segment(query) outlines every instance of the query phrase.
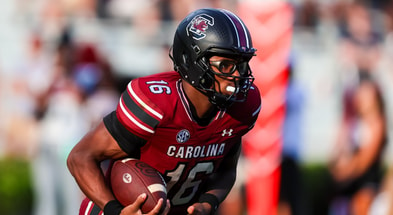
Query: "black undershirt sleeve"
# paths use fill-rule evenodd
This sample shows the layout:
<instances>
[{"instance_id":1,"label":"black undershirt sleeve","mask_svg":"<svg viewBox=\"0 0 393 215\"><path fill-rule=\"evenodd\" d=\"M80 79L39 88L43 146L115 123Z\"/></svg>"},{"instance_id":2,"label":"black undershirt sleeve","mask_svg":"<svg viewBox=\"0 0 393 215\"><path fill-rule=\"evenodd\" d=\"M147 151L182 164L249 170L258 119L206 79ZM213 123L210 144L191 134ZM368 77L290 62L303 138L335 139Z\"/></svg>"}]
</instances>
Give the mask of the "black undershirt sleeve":
<instances>
[{"instance_id":1,"label":"black undershirt sleeve","mask_svg":"<svg viewBox=\"0 0 393 215\"><path fill-rule=\"evenodd\" d=\"M139 159L140 157L140 148L148 142L144 139L134 134L129 131L121 124L116 115L116 114L115 110L113 112L104 117L103 122L109 132L112 136L117 142L121 149L124 151L131 157Z\"/></svg>"}]
</instances>

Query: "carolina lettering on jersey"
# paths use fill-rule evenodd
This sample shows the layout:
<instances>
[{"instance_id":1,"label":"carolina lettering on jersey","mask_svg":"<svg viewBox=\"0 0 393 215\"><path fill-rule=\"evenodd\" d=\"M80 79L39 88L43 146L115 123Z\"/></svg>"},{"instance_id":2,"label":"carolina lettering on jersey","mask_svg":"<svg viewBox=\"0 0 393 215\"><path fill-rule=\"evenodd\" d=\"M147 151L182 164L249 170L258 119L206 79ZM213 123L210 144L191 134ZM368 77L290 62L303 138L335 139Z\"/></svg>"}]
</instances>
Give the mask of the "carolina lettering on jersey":
<instances>
[{"instance_id":1,"label":"carolina lettering on jersey","mask_svg":"<svg viewBox=\"0 0 393 215\"><path fill-rule=\"evenodd\" d=\"M172 145L168 147L167 154L170 157L172 157L184 159L190 159L199 158L212 157L219 156L224 154L225 147L225 143L220 143L222 144L214 144L198 146L186 146Z\"/></svg>"}]
</instances>

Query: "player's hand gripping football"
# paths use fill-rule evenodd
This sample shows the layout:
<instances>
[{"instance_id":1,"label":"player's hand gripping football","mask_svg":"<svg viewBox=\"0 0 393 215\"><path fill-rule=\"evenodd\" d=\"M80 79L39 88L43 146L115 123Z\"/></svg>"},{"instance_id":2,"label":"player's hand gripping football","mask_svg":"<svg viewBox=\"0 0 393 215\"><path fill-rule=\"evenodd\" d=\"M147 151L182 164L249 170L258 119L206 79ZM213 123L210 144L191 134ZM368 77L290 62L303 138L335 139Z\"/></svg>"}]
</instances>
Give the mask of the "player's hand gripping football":
<instances>
[{"instance_id":1,"label":"player's hand gripping football","mask_svg":"<svg viewBox=\"0 0 393 215\"><path fill-rule=\"evenodd\" d=\"M209 215L211 212L211 205L207 203L195 203L189 207L188 206L188 210L187 208L188 215Z\"/></svg>"},{"instance_id":2,"label":"player's hand gripping football","mask_svg":"<svg viewBox=\"0 0 393 215\"><path fill-rule=\"evenodd\" d=\"M121 211L120 215L143 215L141 208L147 197L147 195L145 194L141 194L135 201L135 202L131 204L126 207ZM149 212L146 214L144 215L167 215L170 209L170 202L171 201L167 200L166 206L162 213L160 213L160 210L163 204L163 199L161 198L158 202L156 206Z\"/></svg>"}]
</instances>

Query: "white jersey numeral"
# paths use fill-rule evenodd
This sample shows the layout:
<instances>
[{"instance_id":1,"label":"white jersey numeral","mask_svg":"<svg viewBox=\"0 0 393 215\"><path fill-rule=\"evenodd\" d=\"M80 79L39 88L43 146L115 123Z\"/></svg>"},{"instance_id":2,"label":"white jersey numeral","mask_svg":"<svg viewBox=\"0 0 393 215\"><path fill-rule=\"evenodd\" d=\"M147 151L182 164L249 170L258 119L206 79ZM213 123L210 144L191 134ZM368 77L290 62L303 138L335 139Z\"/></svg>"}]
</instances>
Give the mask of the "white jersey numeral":
<instances>
[{"instance_id":1,"label":"white jersey numeral","mask_svg":"<svg viewBox=\"0 0 393 215\"><path fill-rule=\"evenodd\" d=\"M165 92L167 94L171 94L171 88L168 86L167 85L168 83L162 80L160 81L150 81L145 83L149 85L149 87L150 91L155 94L160 94Z\"/></svg>"},{"instance_id":2,"label":"white jersey numeral","mask_svg":"<svg viewBox=\"0 0 393 215\"><path fill-rule=\"evenodd\" d=\"M200 173L211 174L214 169L213 162L206 162L202 163L198 163L189 173L188 176L178 191L171 200L172 205L179 205L187 203L194 197L199 187L201 180L196 179L197 174ZM177 183L181 176L185 167L185 164L180 164L174 171L167 173L167 176L171 178L167 185L167 189L168 191ZM186 196L186 190L188 194Z\"/></svg>"}]
</instances>

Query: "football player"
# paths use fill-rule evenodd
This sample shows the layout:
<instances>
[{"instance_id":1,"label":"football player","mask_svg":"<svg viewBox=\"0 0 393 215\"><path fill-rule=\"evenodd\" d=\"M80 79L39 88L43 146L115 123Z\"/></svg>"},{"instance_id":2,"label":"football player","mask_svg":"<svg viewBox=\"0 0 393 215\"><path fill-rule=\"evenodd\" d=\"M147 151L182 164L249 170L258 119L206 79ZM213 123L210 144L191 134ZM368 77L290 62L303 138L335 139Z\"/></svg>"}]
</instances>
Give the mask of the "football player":
<instances>
[{"instance_id":1,"label":"football player","mask_svg":"<svg viewBox=\"0 0 393 215\"><path fill-rule=\"evenodd\" d=\"M166 180L168 203L163 214L214 214L217 208L230 191L236 179L236 168L241 149L242 136L252 129L261 109L261 99L259 91L253 83L254 79L249 64L256 51L253 47L250 33L241 19L230 11L219 9L200 9L191 13L179 24L175 34L170 56L174 64L174 71L160 73L135 79L130 82L121 96L117 109L105 117L99 125L83 137L70 153L67 162L69 169L86 197L81 206L80 214L99 214L103 211L105 215L132 214L141 214L140 208L147 196L142 194L133 204L124 207L115 199L99 165L103 160L131 157L139 159L149 164L160 172ZM158 214L163 204L162 199L149 214Z\"/></svg>"}]
</instances>

